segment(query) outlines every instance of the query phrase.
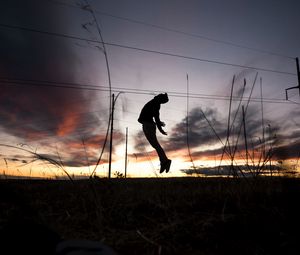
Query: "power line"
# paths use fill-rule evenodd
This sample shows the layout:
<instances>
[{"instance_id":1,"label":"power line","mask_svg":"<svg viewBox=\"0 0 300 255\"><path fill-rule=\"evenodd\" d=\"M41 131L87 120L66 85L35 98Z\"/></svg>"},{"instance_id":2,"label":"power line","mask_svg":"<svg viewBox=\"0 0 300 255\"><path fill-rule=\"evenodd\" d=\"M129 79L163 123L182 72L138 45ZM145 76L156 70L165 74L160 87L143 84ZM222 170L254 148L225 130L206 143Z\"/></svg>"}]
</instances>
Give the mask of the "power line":
<instances>
[{"instance_id":1,"label":"power line","mask_svg":"<svg viewBox=\"0 0 300 255\"><path fill-rule=\"evenodd\" d=\"M262 53L281 57L290 59L294 59L294 57L289 56L271 51L256 48L243 45L231 42L213 38L198 34L186 32L181 30L175 29L168 27L154 24L134 19L120 16L105 12L95 10L94 12L100 15L109 17L141 25L150 27L161 30L170 32L187 36L214 42L231 46L245 49ZM84 8L70 4L57 1L53 0L45 0L56 4L83 10L84 11L88 11L88 8Z\"/></svg>"},{"instance_id":2,"label":"power line","mask_svg":"<svg viewBox=\"0 0 300 255\"><path fill-rule=\"evenodd\" d=\"M200 58L173 53L148 49L126 45L114 43L112 43L96 40L89 39L76 36L59 33L54 32L50 32L41 30L6 24L0 23L0 27L8 28L11 29L37 33L44 34L49 36L53 36L65 38L72 39L100 44L103 44L109 46L127 49L137 51L144 52L161 55L191 60L209 63L214 64L229 66L242 68L254 70L259 70L259 71L276 73L296 76L297 74L289 72L269 69L237 64L219 61Z\"/></svg>"},{"instance_id":3,"label":"power line","mask_svg":"<svg viewBox=\"0 0 300 255\"><path fill-rule=\"evenodd\" d=\"M30 86L56 88L60 88L73 89L84 90L99 91L108 92L109 90L107 87L88 84L75 83L65 82L59 83L61 82L56 82L50 81L52 82L34 80L14 79L4 78L0 77L0 82L4 84L9 84L15 86ZM158 93L165 92L171 97L186 98L188 94L181 92L165 91L136 89L116 87L112 87L112 92L121 92L129 94L144 95L153 95ZM229 96L214 95L204 94L190 93L188 98L201 99L217 100L226 101L230 100ZM263 102L266 103L292 104L293 103L284 99L268 98L263 98ZM247 101L247 98L232 97L232 101ZM252 98L250 102L256 102L260 103L262 98ZM60 85L64 83L66 85Z\"/></svg>"},{"instance_id":4,"label":"power line","mask_svg":"<svg viewBox=\"0 0 300 255\"><path fill-rule=\"evenodd\" d=\"M111 46L123 48L150 53L156 53L154 54L164 55L172 57L180 58L210 63L214 64L230 66L255 70L259 70L260 71L277 73L282 74L295 75L296 77L296 74L288 72L275 70L250 66L243 65L230 63L219 61L206 59L193 57L189 56L172 53L165 52L161 51L147 49L129 46L119 44L111 43L104 43Z\"/></svg>"},{"instance_id":5,"label":"power line","mask_svg":"<svg viewBox=\"0 0 300 255\"><path fill-rule=\"evenodd\" d=\"M109 89L107 88L103 88L103 89L99 87L100 88L89 87L82 85L78 86L74 84L75 85L60 85L60 83L43 83L42 81L39 83L29 81L25 80L1 80L0 78L0 82L5 83L3 84L8 84L20 86L32 86L39 87L44 88L42 87L57 88L61 88L72 89L83 90L102 91L109 91Z\"/></svg>"}]
</instances>

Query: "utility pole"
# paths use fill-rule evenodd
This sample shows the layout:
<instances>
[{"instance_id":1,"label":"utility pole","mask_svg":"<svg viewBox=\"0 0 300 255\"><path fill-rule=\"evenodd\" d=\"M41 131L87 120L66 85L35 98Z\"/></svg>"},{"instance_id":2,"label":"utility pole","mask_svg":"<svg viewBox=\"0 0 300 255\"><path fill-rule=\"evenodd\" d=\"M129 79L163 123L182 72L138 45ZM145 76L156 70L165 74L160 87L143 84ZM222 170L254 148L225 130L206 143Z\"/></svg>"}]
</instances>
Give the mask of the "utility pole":
<instances>
[{"instance_id":1,"label":"utility pole","mask_svg":"<svg viewBox=\"0 0 300 255\"><path fill-rule=\"evenodd\" d=\"M125 179L127 176L127 152L128 138L128 127L126 127L126 138L125 153Z\"/></svg>"},{"instance_id":2,"label":"utility pole","mask_svg":"<svg viewBox=\"0 0 300 255\"><path fill-rule=\"evenodd\" d=\"M244 135L245 142L246 156L246 164L248 167L248 148L247 139L246 128L245 113L244 106L242 106L242 115L243 119Z\"/></svg>"},{"instance_id":3,"label":"utility pole","mask_svg":"<svg viewBox=\"0 0 300 255\"><path fill-rule=\"evenodd\" d=\"M298 81L299 93L299 97L300 95L300 75L299 64L299 60L297 56L296 60L297 72Z\"/></svg>"},{"instance_id":4,"label":"utility pole","mask_svg":"<svg viewBox=\"0 0 300 255\"><path fill-rule=\"evenodd\" d=\"M286 100L288 100L288 93L287 91L291 89L294 89L298 88L299 90L299 97L300 95L300 73L299 64L299 60L297 56L295 60L296 60L297 75L298 81L298 86L291 87L286 89Z\"/></svg>"},{"instance_id":5,"label":"utility pole","mask_svg":"<svg viewBox=\"0 0 300 255\"><path fill-rule=\"evenodd\" d=\"M111 177L111 168L112 154L113 138L113 129L114 113L114 109L115 103L114 94L112 94L112 100L111 117L111 125L110 138L110 142L109 159L109 164L108 179L112 178Z\"/></svg>"}]
</instances>

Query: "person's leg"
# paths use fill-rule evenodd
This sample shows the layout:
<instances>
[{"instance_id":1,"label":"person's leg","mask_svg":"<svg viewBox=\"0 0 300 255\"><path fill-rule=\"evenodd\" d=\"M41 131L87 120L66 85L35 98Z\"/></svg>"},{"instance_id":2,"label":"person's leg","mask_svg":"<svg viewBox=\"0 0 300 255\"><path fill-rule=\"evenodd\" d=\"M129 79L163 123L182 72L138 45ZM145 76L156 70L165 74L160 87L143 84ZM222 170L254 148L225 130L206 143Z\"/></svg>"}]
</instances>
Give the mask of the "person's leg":
<instances>
[{"instance_id":1,"label":"person's leg","mask_svg":"<svg viewBox=\"0 0 300 255\"><path fill-rule=\"evenodd\" d=\"M156 128L155 124L147 123L148 124L143 124L143 130L146 137L152 147L156 150L159 157L161 163L164 162L168 161L168 159L163 149L159 143L156 136Z\"/></svg>"}]
</instances>

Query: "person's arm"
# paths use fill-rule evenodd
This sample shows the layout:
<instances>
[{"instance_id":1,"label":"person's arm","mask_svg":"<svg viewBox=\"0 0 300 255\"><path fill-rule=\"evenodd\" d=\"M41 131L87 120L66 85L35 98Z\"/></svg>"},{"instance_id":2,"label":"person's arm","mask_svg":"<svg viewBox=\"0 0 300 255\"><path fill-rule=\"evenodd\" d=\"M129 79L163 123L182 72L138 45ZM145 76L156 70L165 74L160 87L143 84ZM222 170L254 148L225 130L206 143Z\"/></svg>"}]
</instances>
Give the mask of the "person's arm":
<instances>
[{"instance_id":1,"label":"person's arm","mask_svg":"<svg viewBox=\"0 0 300 255\"><path fill-rule=\"evenodd\" d=\"M162 126L166 126L164 125L157 125L157 127L161 134L162 132L163 135L167 135L167 134L162 128ZM164 124L163 121L162 123Z\"/></svg>"},{"instance_id":2,"label":"person's arm","mask_svg":"<svg viewBox=\"0 0 300 255\"><path fill-rule=\"evenodd\" d=\"M159 107L158 110L156 112L154 117L156 125L158 129L162 134L167 135L167 133L161 128L165 126L165 123L160 120L159 113Z\"/></svg>"}]
</instances>

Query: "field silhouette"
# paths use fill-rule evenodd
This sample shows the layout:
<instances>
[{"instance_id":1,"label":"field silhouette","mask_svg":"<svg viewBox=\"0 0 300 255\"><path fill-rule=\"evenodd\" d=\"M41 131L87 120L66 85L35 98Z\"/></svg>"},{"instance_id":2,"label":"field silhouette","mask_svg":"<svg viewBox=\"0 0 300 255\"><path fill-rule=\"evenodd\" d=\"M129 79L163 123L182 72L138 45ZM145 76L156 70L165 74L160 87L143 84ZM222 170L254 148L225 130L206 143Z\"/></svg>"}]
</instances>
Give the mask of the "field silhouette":
<instances>
[{"instance_id":1,"label":"field silhouette","mask_svg":"<svg viewBox=\"0 0 300 255\"><path fill-rule=\"evenodd\" d=\"M298 242L299 238L299 216L300 210L297 202L300 194L300 182L297 178L269 177L260 177L256 179L230 178L165 178L143 179L96 179L73 181L29 180L1 180L0 222L2 233L13 225L16 230L16 222L22 226L21 222L31 222L34 226L38 223L51 231L51 236L66 240L71 239L81 239L101 242L114 250L119 254L255 254L299 254ZM28 241L35 245L34 234L29 234ZM18 243L20 236L17 232L11 242ZM22 229L22 233L31 231Z\"/></svg>"}]
</instances>

